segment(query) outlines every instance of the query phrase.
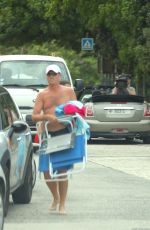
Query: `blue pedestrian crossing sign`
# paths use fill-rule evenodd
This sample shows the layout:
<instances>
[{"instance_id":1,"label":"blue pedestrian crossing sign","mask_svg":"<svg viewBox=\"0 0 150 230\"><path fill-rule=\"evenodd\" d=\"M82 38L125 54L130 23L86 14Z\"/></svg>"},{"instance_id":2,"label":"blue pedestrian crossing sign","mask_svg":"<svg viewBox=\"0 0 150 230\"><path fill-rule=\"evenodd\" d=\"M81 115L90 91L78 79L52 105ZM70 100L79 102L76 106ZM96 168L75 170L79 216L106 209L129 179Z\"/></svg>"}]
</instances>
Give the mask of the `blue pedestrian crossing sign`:
<instances>
[{"instance_id":1,"label":"blue pedestrian crossing sign","mask_svg":"<svg viewBox=\"0 0 150 230\"><path fill-rule=\"evenodd\" d=\"M81 46L82 50L93 50L93 46L94 40L93 38L82 38L81 42Z\"/></svg>"}]
</instances>

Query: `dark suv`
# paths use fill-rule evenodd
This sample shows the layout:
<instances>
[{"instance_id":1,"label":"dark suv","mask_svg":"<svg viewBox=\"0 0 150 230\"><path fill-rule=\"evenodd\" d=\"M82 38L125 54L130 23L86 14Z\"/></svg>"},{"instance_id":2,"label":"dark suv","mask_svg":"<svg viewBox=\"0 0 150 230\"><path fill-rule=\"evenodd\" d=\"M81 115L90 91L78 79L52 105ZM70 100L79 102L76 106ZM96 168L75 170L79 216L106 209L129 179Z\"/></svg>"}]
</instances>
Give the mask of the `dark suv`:
<instances>
[{"instance_id":1,"label":"dark suv","mask_svg":"<svg viewBox=\"0 0 150 230\"><path fill-rule=\"evenodd\" d=\"M6 217L9 205L9 195L11 194L14 203L19 203L26 204L30 202L32 195L32 167L33 151L33 147L31 133L30 129L27 123L23 119L16 104L6 89L0 86L0 163L4 173L6 181L6 195L4 201L4 212Z\"/></svg>"}]
</instances>

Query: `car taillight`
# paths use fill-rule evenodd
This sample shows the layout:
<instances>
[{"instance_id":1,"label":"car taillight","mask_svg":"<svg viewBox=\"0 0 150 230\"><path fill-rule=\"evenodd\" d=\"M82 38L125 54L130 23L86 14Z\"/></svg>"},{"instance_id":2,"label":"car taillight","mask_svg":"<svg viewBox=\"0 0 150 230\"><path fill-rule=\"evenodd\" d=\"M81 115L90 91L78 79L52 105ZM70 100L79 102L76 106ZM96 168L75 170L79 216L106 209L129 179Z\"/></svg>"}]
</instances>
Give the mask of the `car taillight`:
<instances>
[{"instance_id":1,"label":"car taillight","mask_svg":"<svg viewBox=\"0 0 150 230\"><path fill-rule=\"evenodd\" d=\"M34 138L34 143L39 143L39 137L37 133Z\"/></svg>"},{"instance_id":2,"label":"car taillight","mask_svg":"<svg viewBox=\"0 0 150 230\"><path fill-rule=\"evenodd\" d=\"M88 117L94 117L94 112L93 103L87 103L86 106L86 112L85 116Z\"/></svg>"},{"instance_id":3,"label":"car taillight","mask_svg":"<svg viewBox=\"0 0 150 230\"><path fill-rule=\"evenodd\" d=\"M149 108L145 108L144 112L144 116L150 116L150 109Z\"/></svg>"}]
</instances>

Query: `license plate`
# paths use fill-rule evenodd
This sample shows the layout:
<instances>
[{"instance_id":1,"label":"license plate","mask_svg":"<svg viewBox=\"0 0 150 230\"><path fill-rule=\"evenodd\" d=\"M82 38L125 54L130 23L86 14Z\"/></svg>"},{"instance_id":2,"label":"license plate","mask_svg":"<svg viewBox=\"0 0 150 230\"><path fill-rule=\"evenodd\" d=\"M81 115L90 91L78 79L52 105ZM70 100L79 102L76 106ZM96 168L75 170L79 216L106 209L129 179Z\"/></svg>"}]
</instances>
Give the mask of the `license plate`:
<instances>
[{"instance_id":1,"label":"license plate","mask_svg":"<svg viewBox=\"0 0 150 230\"><path fill-rule=\"evenodd\" d=\"M124 109L108 109L107 112L109 114L113 114L111 115L118 114L131 114L131 110L127 109L126 110Z\"/></svg>"}]
</instances>

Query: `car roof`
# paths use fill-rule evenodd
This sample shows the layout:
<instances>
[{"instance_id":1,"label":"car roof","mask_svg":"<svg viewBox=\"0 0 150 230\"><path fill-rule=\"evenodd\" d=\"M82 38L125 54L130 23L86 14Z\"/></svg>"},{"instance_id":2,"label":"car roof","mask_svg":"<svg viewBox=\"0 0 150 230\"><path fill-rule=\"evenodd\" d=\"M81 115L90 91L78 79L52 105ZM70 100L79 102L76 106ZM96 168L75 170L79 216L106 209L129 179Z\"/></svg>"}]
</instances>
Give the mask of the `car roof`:
<instances>
[{"instance_id":1,"label":"car roof","mask_svg":"<svg viewBox=\"0 0 150 230\"><path fill-rule=\"evenodd\" d=\"M47 61L56 61L65 62L63 58L59 57L52 56L40 55L0 55L0 62L4 61L19 60L38 60L42 61L40 60Z\"/></svg>"}]
</instances>

